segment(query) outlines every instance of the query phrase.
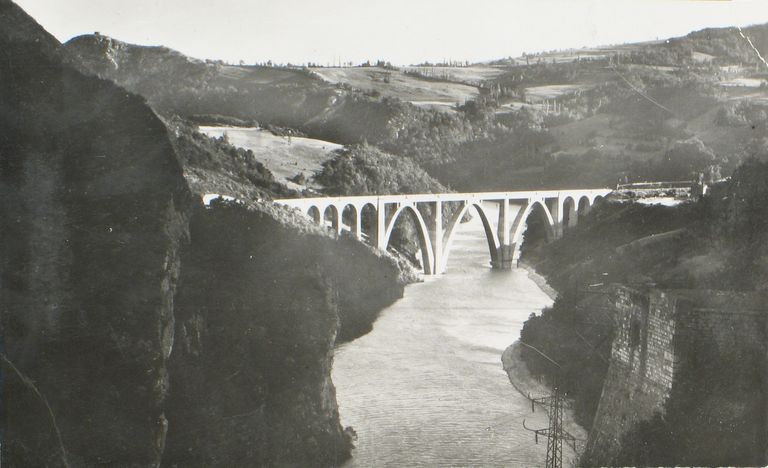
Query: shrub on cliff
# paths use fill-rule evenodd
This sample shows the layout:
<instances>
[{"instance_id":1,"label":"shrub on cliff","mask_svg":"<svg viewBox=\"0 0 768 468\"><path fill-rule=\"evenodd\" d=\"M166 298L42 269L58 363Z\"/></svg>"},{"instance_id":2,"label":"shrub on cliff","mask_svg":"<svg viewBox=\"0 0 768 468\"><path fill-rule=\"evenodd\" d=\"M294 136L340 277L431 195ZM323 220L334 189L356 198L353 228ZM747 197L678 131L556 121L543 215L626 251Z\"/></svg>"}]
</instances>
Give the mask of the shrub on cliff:
<instances>
[{"instance_id":1,"label":"shrub on cliff","mask_svg":"<svg viewBox=\"0 0 768 468\"><path fill-rule=\"evenodd\" d=\"M768 163L754 158L747 161L735 171L730 181L714 190L713 196L708 202L712 220L708 229L714 248L727 251L725 270L720 274L723 287L741 290L765 290L768 286L768 202Z\"/></svg>"},{"instance_id":2,"label":"shrub on cliff","mask_svg":"<svg viewBox=\"0 0 768 468\"><path fill-rule=\"evenodd\" d=\"M431 177L411 160L391 155L366 144L345 147L337 151L334 158L323 163L321 172L315 176L316 181L326 187L326 193L333 195L401 194L416 193L441 193L448 190L441 183Z\"/></svg>"},{"instance_id":3,"label":"shrub on cliff","mask_svg":"<svg viewBox=\"0 0 768 468\"><path fill-rule=\"evenodd\" d=\"M250 200L290 195L294 193L275 180L271 172L260 162L256 160L252 151L232 146L225 138L211 138L195 130L193 126L178 118L172 118L167 123L174 137L172 140L187 174L187 179L198 193L218 193L230 195L242 200Z\"/></svg>"},{"instance_id":4,"label":"shrub on cliff","mask_svg":"<svg viewBox=\"0 0 768 468\"><path fill-rule=\"evenodd\" d=\"M613 332L611 321L605 317L600 305L583 301L583 297L574 293L560 295L552 307L544 310L540 316L533 315L525 322L519 339L527 345L521 348L521 355L531 373L536 376L545 378L551 385L556 385L572 399L575 418L580 425L589 430L600 399L603 381L607 371ZM529 347L533 347L547 355L551 361Z\"/></svg>"}]
</instances>

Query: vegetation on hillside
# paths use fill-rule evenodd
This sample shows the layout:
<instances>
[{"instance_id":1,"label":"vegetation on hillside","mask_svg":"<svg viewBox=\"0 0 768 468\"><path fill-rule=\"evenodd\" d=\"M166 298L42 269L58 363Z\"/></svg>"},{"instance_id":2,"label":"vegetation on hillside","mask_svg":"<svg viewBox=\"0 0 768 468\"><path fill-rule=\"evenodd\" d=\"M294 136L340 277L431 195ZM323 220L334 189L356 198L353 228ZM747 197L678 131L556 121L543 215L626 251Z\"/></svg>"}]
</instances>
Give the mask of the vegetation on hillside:
<instances>
[{"instance_id":1,"label":"vegetation on hillside","mask_svg":"<svg viewBox=\"0 0 768 468\"><path fill-rule=\"evenodd\" d=\"M385 82L387 94L375 89L377 81L366 82L372 89L356 89L342 78L371 72L367 66L358 73L340 71L337 85L322 81L311 70L294 67L236 66L190 59L169 49L132 46L100 35L75 38L66 46L82 63L82 67L138 92L159 112L222 121L258 122L298 129L311 137L348 145L367 143L386 152L415 161L444 184L463 190L609 185L624 177L630 180L684 178L728 173L749 155L755 139L764 135L766 112L751 98L764 96L768 89L723 85L728 79L764 79L760 67L764 66L737 29L705 30L671 41L596 49L590 59L563 60L544 54L526 57L527 65L496 66L477 83L477 99L457 103L453 109L422 108L407 102L418 87L444 85L437 77L413 78L394 87ZM768 45L766 25L743 29L759 49ZM693 138L701 142L695 156L680 146ZM749 104L739 104L743 97L749 99Z\"/></svg>"},{"instance_id":2,"label":"vegetation on hillside","mask_svg":"<svg viewBox=\"0 0 768 468\"><path fill-rule=\"evenodd\" d=\"M415 163L383 152L376 148L366 144L349 146L336 152L334 157L323 164L323 170L315 176L316 180L326 188L325 192L330 195L402 194L415 193L441 193L446 192L447 188L431 177Z\"/></svg>"},{"instance_id":3,"label":"vegetation on hillside","mask_svg":"<svg viewBox=\"0 0 768 468\"><path fill-rule=\"evenodd\" d=\"M315 176L316 181L326 187L325 192L330 195L366 195L389 194L430 193L445 193L448 189L431 177L422 169L412 161L394 156L369 145L368 144L349 146L335 152L334 158L324 163L322 171ZM421 247L418 240L418 228L409 216L403 215L398 220L393 232L390 245L399 252L403 254L414 264L420 264L418 252ZM361 221L363 232L370 236L374 235L373 227L376 221L372 210L361 213ZM433 209L427 206L419 206L419 213L428 221L434 217ZM446 203L443 208L444 223L448 220L453 213L454 207ZM354 221L351 211L342 213L344 223L351 226Z\"/></svg>"},{"instance_id":4,"label":"vegetation on hillside","mask_svg":"<svg viewBox=\"0 0 768 468\"><path fill-rule=\"evenodd\" d=\"M231 196L243 200L269 199L275 196L289 196L295 193L275 180L271 172L262 164L256 160L252 151L234 147L224 138L211 138L197 131L191 124L177 118L166 121L173 137L172 141L185 169L185 175L193 190L202 193L216 189L219 194Z\"/></svg>"}]
</instances>

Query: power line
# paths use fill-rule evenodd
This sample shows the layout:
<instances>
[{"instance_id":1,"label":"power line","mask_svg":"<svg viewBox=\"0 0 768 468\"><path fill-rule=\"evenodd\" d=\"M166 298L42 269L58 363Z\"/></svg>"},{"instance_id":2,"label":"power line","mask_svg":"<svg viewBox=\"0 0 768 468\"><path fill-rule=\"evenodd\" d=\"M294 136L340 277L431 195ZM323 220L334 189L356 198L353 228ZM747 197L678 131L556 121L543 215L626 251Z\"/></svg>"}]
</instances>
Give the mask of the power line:
<instances>
[{"instance_id":1,"label":"power line","mask_svg":"<svg viewBox=\"0 0 768 468\"><path fill-rule=\"evenodd\" d=\"M678 117L676 113L660 103L636 87L630 82L613 66L611 68L629 87L641 96L653 104L664 110L669 113L674 117Z\"/></svg>"},{"instance_id":2,"label":"power line","mask_svg":"<svg viewBox=\"0 0 768 468\"><path fill-rule=\"evenodd\" d=\"M534 433L535 442L538 443L539 436L547 437L547 450L545 464L545 468L561 468L563 465L562 446L565 441L575 452L577 451L576 444L577 439L563 428L563 420L564 410L567 405L565 399L558 386L555 386L555 390L554 394L546 397L536 398L530 398L533 412L536 403L548 405L549 423L547 428L537 429L528 428L523 420L523 428Z\"/></svg>"}]
</instances>

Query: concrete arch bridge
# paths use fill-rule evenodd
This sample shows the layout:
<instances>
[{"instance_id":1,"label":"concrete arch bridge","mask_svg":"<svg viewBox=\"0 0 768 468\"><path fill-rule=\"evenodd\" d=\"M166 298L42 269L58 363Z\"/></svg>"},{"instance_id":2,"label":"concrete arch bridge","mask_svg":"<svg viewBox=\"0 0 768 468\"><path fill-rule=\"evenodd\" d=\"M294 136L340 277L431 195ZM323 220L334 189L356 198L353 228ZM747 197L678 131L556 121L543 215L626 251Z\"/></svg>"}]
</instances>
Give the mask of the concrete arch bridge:
<instances>
[{"instance_id":1,"label":"concrete arch bridge","mask_svg":"<svg viewBox=\"0 0 768 468\"><path fill-rule=\"evenodd\" d=\"M360 240L365 240L385 251L390 243L395 226L401 216L409 216L416 227L422 258L424 273L428 275L440 274L445 271L456 231L464 215L473 208L482 221L488 244L491 263L494 268L509 269L518 261L523 236L529 217L538 216L546 227L548 240L560 237L566 228L577 225L579 216L588 212L595 202L609 194L611 189L537 191L425 194L366 196L357 196L280 199L275 202L301 211L319 225L326 225L339 234L346 230ZM446 211L452 213L449 217L443 218ZM453 210L444 210L449 205Z\"/></svg>"}]
</instances>

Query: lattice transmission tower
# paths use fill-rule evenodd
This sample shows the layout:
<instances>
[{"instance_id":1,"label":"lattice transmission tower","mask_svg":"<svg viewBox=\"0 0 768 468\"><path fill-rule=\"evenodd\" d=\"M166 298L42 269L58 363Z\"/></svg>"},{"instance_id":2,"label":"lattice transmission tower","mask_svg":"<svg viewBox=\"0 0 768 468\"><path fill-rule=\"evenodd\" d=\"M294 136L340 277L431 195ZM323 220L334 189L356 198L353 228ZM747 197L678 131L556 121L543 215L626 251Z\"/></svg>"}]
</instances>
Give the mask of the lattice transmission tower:
<instances>
[{"instance_id":1,"label":"lattice transmission tower","mask_svg":"<svg viewBox=\"0 0 768 468\"><path fill-rule=\"evenodd\" d=\"M563 442L568 443L576 452L576 438L566 431L563 426L563 415L566 404L565 399L557 386L554 395L538 398L529 398L531 401L532 411L535 411L535 405L539 403L547 406L549 415L549 424L547 428L537 429L531 429L525 426L525 420L522 425L528 430L534 432L536 444L540 435L547 438L547 450L545 468L561 468L563 465Z\"/></svg>"}]
</instances>

